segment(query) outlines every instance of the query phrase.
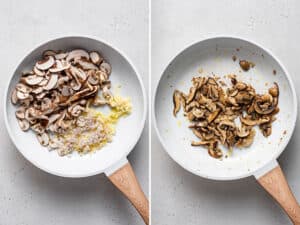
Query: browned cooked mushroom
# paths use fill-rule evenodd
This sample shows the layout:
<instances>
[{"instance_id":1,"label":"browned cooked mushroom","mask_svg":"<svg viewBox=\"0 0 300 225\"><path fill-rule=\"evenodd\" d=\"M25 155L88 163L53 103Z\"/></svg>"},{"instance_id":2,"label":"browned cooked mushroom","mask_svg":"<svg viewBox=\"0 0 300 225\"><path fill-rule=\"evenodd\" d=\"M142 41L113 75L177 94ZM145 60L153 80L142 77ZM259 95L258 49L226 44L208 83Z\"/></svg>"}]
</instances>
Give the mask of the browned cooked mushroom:
<instances>
[{"instance_id":1,"label":"browned cooked mushroom","mask_svg":"<svg viewBox=\"0 0 300 225\"><path fill-rule=\"evenodd\" d=\"M217 158L222 157L222 152L218 147L219 142L231 151L235 147L247 147L251 145L254 139L255 133L253 127L257 125L259 126L264 136L270 136L272 129L271 124L275 119L274 115L279 112L278 103L279 89L276 83L268 91L268 93L261 95L257 94L254 88L250 85L237 80L235 75L227 76L231 79L232 87L228 87L224 91L215 77L194 77L192 80L193 86L190 88L188 96L176 89L173 95L174 109L173 113L174 117L183 105L184 115L193 123L189 126L193 132L201 141L196 141L192 142L192 146L204 146L212 157ZM237 127L236 120L239 116L241 125Z\"/></svg>"}]
</instances>

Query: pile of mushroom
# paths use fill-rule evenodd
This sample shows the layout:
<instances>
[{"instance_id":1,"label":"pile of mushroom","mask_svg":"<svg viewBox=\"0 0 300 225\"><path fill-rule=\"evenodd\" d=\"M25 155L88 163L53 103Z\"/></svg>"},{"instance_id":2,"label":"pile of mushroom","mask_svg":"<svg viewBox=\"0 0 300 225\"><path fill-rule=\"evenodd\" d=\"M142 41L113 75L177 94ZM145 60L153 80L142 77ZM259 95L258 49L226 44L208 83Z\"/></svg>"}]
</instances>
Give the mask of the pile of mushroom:
<instances>
[{"instance_id":1,"label":"pile of mushroom","mask_svg":"<svg viewBox=\"0 0 300 225\"><path fill-rule=\"evenodd\" d=\"M48 146L55 149L58 145L51 137L51 133L61 134L65 132L71 125L76 123L77 119L85 110L86 104L92 104L96 106L105 105L111 96L110 91L110 83L109 76L111 72L111 67L97 51L89 52L82 49L76 49L68 52L49 50L45 51L41 60L35 63L31 71L23 73L11 95L11 102L17 106L16 116L21 129L25 131L30 129L35 132L40 143L44 146ZM102 95L97 96L98 91L102 91Z\"/></svg>"},{"instance_id":2,"label":"pile of mushroom","mask_svg":"<svg viewBox=\"0 0 300 225\"><path fill-rule=\"evenodd\" d=\"M236 76L231 76L231 80L232 86L224 90L220 84L225 84L215 77L194 77L192 80L193 85L190 89L188 95L178 90L175 90L173 96L174 109L173 111L174 117L183 107L184 114L192 123L190 127L195 135L201 140L199 141L192 141L192 146L205 146L208 150L209 155L215 158L220 158L224 155L218 145L220 143L231 151L235 147L241 148L250 146L254 140L255 134L254 126L258 126L265 137L271 136L272 128L272 123L276 120L275 116L279 111L278 104L279 88L276 82L273 87L269 88L268 93L262 94L257 94L254 88L250 85L240 81L237 81ZM239 117L240 123L236 122Z\"/></svg>"}]
</instances>

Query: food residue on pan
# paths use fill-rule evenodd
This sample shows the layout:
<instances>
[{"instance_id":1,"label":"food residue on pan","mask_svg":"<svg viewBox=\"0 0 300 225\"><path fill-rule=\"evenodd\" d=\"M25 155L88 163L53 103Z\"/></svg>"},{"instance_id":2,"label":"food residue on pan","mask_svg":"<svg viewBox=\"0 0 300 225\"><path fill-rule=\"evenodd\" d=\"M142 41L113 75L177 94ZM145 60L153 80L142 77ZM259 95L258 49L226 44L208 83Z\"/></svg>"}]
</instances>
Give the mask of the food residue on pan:
<instances>
[{"instance_id":1,"label":"food residue on pan","mask_svg":"<svg viewBox=\"0 0 300 225\"><path fill-rule=\"evenodd\" d=\"M255 132L254 127L258 126L265 137L271 136L272 130L272 123L276 120L275 116L279 111L278 104L279 88L276 82L273 87L269 88L267 93L259 94L256 91L251 85L237 80L235 75L227 75L231 80L232 86L225 89L221 87L219 79L215 77L194 77L192 80L192 86L187 94L178 90L174 90L173 99L174 106L173 113L175 117L182 107L184 111L184 115L191 123L190 127L195 135L201 140L191 142L192 146L203 146L207 148L209 155L215 158L221 158L223 153L219 146L220 143L229 150L228 155L230 155L234 147L242 148L250 146L255 138ZM236 120L239 119L239 124Z\"/></svg>"},{"instance_id":2,"label":"food residue on pan","mask_svg":"<svg viewBox=\"0 0 300 225\"><path fill-rule=\"evenodd\" d=\"M273 73L274 76L275 74L276 76L277 72L274 68Z\"/></svg>"},{"instance_id":3,"label":"food residue on pan","mask_svg":"<svg viewBox=\"0 0 300 225\"><path fill-rule=\"evenodd\" d=\"M237 58L234 54L232 57L233 62L234 60L235 62Z\"/></svg>"},{"instance_id":4,"label":"food residue on pan","mask_svg":"<svg viewBox=\"0 0 300 225\"><path fill-rule=\"evenodd\" d=\"M248 71L249 69L254 67L255 65L255 64L249 61L245 60L240 60L239 63L240 67L245 71Z\"/></svg>"},{"instance_id":5,"label":"food residue on pan","mask_svg":"<svg viewBox=\"0 0 300 225\"><path fill-rule=\"evenodd\" d=\"M68 52L49 50L44 52L41 60L35 63L31 71L22 73L21 77L12 93L11 98L12 103L17 106L16 117L20 126L23 131L31 130L36 134L37 138L41 145L47 147L51 150L56 150L61 157L74 151L82 153L90 152L101 147L111 140L114 130L114 126L120 117L129 114L131 110L131 104L129 99L125 99L117 95L115 97L110 90L111 86L110 78L111 70L111 65L96 51L88 52L82 49L76 49ZM110 114L105 115L90 107L110 106Z\"/></svg>"}]
</instances>

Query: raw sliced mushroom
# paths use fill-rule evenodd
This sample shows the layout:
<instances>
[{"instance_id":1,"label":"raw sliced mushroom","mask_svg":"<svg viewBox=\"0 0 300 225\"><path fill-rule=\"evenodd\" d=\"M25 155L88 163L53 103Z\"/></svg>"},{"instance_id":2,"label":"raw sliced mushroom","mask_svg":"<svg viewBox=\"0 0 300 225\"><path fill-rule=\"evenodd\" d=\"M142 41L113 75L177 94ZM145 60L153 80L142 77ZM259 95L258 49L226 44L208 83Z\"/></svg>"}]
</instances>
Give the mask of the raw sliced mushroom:
<instances>
[{"instance_id":1,"label":"raw sliced mushroom","mask_svg":"<svg viewBox=\"0 0 300 225\"><path fill-rule=\"evenodd\" d=\"M45 72L40 70L35 66L33 69L34 74L38 76L44 76L45 74Z\"/></svg>"},{"instance_id":2,"label":"raw sliced mushroom","mask_svg":"<svg viewBox=\"0 0 300 225\"><path fill-rule=\"evenodd\" d=\"M93 85L95 85L99 84L100 79L95 72L96 71L91 70L90 71L89 70L87 74L88 76L88 82Z\"/></svg>"},{"instance_id":3,"label":"raw sliced mushroom","mask_svg":"<svg viewBox=\"0 0 300 225\"><path fill-rule=\"evenodd\" d=\"M18 100L17 94L17 90L15 88L12 92L11 96L11 100L13 104L17 104Z\"/></svg>"},{"instance_id":4,"label":"raw sliced mushroom","mask_svg":"<svg viewBox=\"0 0 300 225\"><path fill-rule=\"evenodd\" d=\"M112 71L111 66L110 64L106 62L102 62L100 65L100 67L99 67L101 71L102 71L109 75L111 74L111 69Z\"/></svg>"},{"instance_id":5,"label":"raw sliced mushroom","mask_svg":"<svg viewBox=\"0 0 300 225\"><path fill-rule=\"evenodd\" d=\"M22 120L18 120L18 123L22 131L27 131L30 127L30 125L28 121L24 119Z\"/></svg>"},{"instance_id":6,"label":"raw sliced mushroom","mask_svg":"<svg viewBox=\"0 0 300 225\"><path fill-rule=\"evenodd\" d=\"M55 62L54 57L52 56L47 56L42 60L37 62L35 66L37 69L42 70L46 70L53 66L53 65Z\"/></svg>"},{"instance_id":7,"label":"raw sliced mushroom","mask_svg":"<svg viewBox=\"0 0 300 225\"><path fill-rule=\"evenodd\" d=\"M27 93L31 92L32 88L29 87L22 83L18 83L16 86L16 90L20 92Z\"/></svg>"},{"instance_id":8,"label":"raw sliced mushroom","mask_svg":"<svg viewBox=\"0 0 300 225\"><path fill-rule=\"evenodd\" d=\"M30 94L29 96L29 93L24 92L26 93L19 91L18 92L17 90L16 95L19 100L23 100L29 98Z\"/></svg>"},{"instance_id":9,"label":"raw sliced mushroom","mask_svg":"<svg viewBox=\"0 0 300 225\"><path fill-rule=\"evenodd\" d=\"M56 86L58 79L58 74L52 74L50 77L48 82L46 86L42 88L44 88L46 90L50 90L56 87Z\"/></svg>"},{"instance_id":10,"label":"raw sliced mushroom","mask_svg":"<svg viewBox=\"0 0 300 225\"><path fill-rule=\"evenodd\" d=\"M70 69L71 64L66 61L56 60L54 66L48 70L52 73L55 73L63 71L68 69L69 67Z\"/></svg>"},{"instance_id":11,"label":"raw sliced mushroom","mask_svg":"<svg viewBox=\"0 0 300 225\"><path fill-rule=\"evenodd\" d=\"M61 90L61 92L62 96L66 96L67 97L71 95L72 95L73 91L72 93L72 88L66 85L64 85Z\"/></svg>"},{"instance_id":12,"label":"raw sliced mushroom","mask_svg":"<svg viewBox=\"0 0 300 225\"><path fill-rule=\"evenodd\" d=\"M37 138L41 145L43 146L47 146L49 143L49 135L47 133L43 133L41 134L37 134Z\"/></svg>"},{"instance_id":13,"label":"raw sliced mushroom","mask_svg":"<svg viewBox=\"0 0 300 225\"><path fill-rule=\"evenodd\" d=\"M59 53L53 50L47 50L43 52L43 57L52 56L54 56Z\"/></svg>"},{"instance_id":14,"label":"raw sliced mushroom","mask_svg":"<svg viewBox=\"0 0 300 225\"><path fill-rule=\"evenodd\" d=\"M98 52L92 51L94 52L90 52L90 55L89 55L92 62L93 63L96 65L99 65L103 60L103 59Z\"/></svg>"},{"instance_id":15,"label":"raw sliced mushroom","mask_svg":"<svg viewBox=\"0 0 300 225\"><path fill-rule=\"evenodd\" d=\"M42 93L44 89L42 88L44 87L38 87L36 88L31 91L33 94L37 94L36 95L41 93L41 91Z\"/></svg>"},{"instance_id":16,"label":"raw sliced mushroom","mask_svg":"<svg viewBox=\"0 0 300 225\"><path fill-rule=\"evenodd\" d=\"M69 63L71 60L83 58L89 59L89 54L84 50L80 49L76 49L76 50L71 51L68 55L66 59Z\"/></svg>"},{"instance_id":17,"label":"raw sliced mushroom","mask_svg":"<svg viewBox=\"0 0 300 225\"><path fill-rule=\"evenodd\" d=\"M16 117L19 119L25 119L25 107L21 106L20 109L19 107L15 113Z\"/></svg>"},{"instance_id":18,"label":"raw sliced mushroom","mask_svg":"<svg viewBox=\"0 0 300 225\"><path fill-rule=\"evenodd\" d=\"M82 49L76 49L70 52L48 50L43 53L43 59L35 63L32 70L22 73L20 80L12 91L11 96L11 102L17 106L15 114L21 129L24 131L31 129L37 136L38 141L44 146L48 146L49 149L56 149L60 155L64 155L73 151L71 144L63 142L56 137L64 134L77 123L79 126L81 120L77 118L91 105L97 106L104 105L108 105L111 107L117 107L115 101L110 101L112 97L110 90L110 85L109 75L111 72L111 67L102 57L98 52L91 52L89 53ZM101 124L93 123L88 126L90 126L98 132L94 134L94 137L85 140L93 144L93 139L102 139L108 142L112 140L107 136L105 129ZM90 146L86 145L81 147L81 151L91 152ZM103 97L96 97L100 88ZM83 125L81 129L87 129ZM51 138L48 134L51 133Z\"/></svg>"},{"instance_id":19,"label":"raw sliced mushroom","mask_svg":"<svg viewBox=\"0 0 300 225\"><path fill-rule=\"evenodd\" d=\"M44 77L44 79L37 85L41 87L46 86L49 81L49 76L48 76Z\"/></svg>"},{"instance_id":20,"label":"raw sliced mushroom","mask_svg":"<svg viewBox=\"0 0 300 225\"><path fill-rule=\"evenodd\" d=\"M69 108L68 110L72 116L77 117L84 111L84 107L83 107L79 105L75 105L70 107Z\"/></svg>"},{"instance_id":21,"label":"raw sliced mushroom","mask_svg":"<svg viewBox=\"0 0 300 225\"><path fill-rule=\"evenodd\" d=\"M71 74L78 79L82 81L85 81L87 77L86 73L82 70L79 68L72 66L71 65L70 70Z\"/></svg>"},{"instance_id":22,"label":"raw sliced mushroom","mask_svg":"<svg viewBox=\"0 0 300 225\"><path fill-rule=\"evenodd\" d=\"M55 59L58 60L65 59L68 55L68 53L66 52L60 52L62 53L58 53L54 55Z\"/></svg>"},{"instance_id":23,"label":"raw sliced mushroom","mask_svg":"<svg viewBox=\"0 0 300 225\"><path fill-rule=\"evenodd\" d=\"M73 61L77 64L81 66L80 67L84 70L98 70L98 67L93 64L93 63L89 61L84 58L82 59L77 59Z\"/></svg>"},{"instance_id":24,"label":"raw sliced mushroom","mask_svg":"<svg viewBox=\"0 0 300 225\"><path fill-rule=\"evenodd\" d=\"M32 76L28 76L24 78L23 78L26 84L30 85L31 86L38 85L44 78L40 76L36 75L30 75Z\"/></svg>"},{"instance_id":25,"label":"raw sliced mushroom","mask_svg":"<svg viewBox=\"0 0 300 225\"><path fill-rule=\"evenodd\" d=\"M32 127L31 125L31 129L36 133L39 134L43 134L45 132L45 128L39 123L34 124Z\"/></svg>"}]
</instances>

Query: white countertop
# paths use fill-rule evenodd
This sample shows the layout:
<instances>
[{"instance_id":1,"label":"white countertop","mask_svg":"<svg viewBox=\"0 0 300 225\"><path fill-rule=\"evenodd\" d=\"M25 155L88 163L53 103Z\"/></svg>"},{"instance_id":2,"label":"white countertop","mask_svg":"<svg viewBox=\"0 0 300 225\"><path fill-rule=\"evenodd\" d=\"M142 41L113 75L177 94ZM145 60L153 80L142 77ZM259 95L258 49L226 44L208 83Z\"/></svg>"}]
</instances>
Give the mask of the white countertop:
<instances>
[{"instance_id":1,"label":"white countertop","mask_svg":"<svg viewBox=\"0 0 300 225\"><path fill-rule=\"evenodd\" d=\"M91 35L107 41L126 54L136 66L142 76L146 89L148 85L148 2L133 0L124 1L120 0L116 1L81 0L65 1L54 0L48 1L29 0L25 1L10 0L1 2L0 9L0 25L1 29L0 36L0 65L2 69L0 77L0 89L1 97L4 93L4 88L9 77L23 56L40 43L59 36L76 35ZM4 126L3 115L3 96L0 100L0 141L1 145L0 170L0 225L64 225L68 224L79 225L84 224L88 225L99 224L111 225L116 224L142 224L142 220L131 205L103 175L99 175L82 179L69 179L57 177L46 173L36 168L23 158L15 148L9 138ZM141 139L129 158L144 191L148 194L148 126L146 126Z\"/></svg>"},{"instance_id":2,"label":"white countertop","mask_svg":"<svg viewBox=\"0 0 300 225\"><path fill-rule=\"evenodd\" d=\"M292 77L299 97L300 78L299 74L300 36L300 2L295 0L245 0L241 1L235 0L194 0L186 1L164 0L152 0L152 90L156 85L163 70L172 58L189 44L209 36L218 35L232 35L244 37L257 42L274 52L277 57L285 64ZM193 225L197 224L214 225L251 225L255 224L262 225L281 225L290 224L289 219L280 208L258 184L253 177L236 181L224 182L211 181L194 175L186 171L174 162L167 154L158 140L154 128L152 128L152 225ZM288 181L296 197L300 202L300 179L299 175L300 167L300 153L299 149L300 143L300 124L298 120L295 132L287 148L280 157L279 161L286 175Z\"/></svg>"}]
</instances>

